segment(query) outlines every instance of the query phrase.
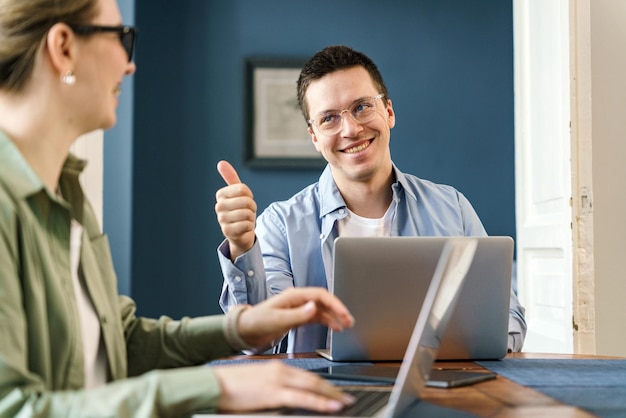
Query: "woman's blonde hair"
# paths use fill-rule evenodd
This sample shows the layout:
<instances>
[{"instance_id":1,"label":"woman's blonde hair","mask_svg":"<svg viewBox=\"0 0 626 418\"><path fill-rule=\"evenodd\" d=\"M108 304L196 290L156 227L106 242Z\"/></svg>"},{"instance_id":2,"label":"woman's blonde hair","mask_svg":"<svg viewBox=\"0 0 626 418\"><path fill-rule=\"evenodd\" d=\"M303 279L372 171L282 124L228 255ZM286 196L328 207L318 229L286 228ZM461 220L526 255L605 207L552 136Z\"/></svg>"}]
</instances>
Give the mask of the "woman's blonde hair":
<instances>
[{"instance_id":1,"label":"woman's blonde hair","mask_svg":"<svg viewBox=\"0 0 626 418\"><path fill-rule=\"evenodd\" d=\"M85 24L91 22L98 14L98 0L0 0L0 89L15 92L20 91L29 79L32 73L38 49L50 28L55 24L61 22L76 24Z\"/></svg>"}]
</instances>

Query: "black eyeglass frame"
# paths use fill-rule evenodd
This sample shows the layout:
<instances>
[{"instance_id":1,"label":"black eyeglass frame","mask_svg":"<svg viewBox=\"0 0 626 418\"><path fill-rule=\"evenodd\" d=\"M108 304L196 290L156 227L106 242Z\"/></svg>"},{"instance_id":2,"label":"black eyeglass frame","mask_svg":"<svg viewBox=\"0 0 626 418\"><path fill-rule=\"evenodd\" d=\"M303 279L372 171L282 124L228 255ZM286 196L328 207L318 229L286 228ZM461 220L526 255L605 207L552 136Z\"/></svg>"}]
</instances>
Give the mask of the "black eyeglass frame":
<instances>
[{"instance_id":1,"label":"black eyeglass frame","mask_svg":"<svg viewBox=\"0 0 626 418\"><path fill-rule=\"evenodd\" d=\"M114 26L92 25L77 25L69 24L70 28L77 34L84 35L88 35L98 33L117 33L120 41L128 57L128 62L131 62L134 50L137 29L133 26L125 25Z\"/></svg>"}]
</instances>

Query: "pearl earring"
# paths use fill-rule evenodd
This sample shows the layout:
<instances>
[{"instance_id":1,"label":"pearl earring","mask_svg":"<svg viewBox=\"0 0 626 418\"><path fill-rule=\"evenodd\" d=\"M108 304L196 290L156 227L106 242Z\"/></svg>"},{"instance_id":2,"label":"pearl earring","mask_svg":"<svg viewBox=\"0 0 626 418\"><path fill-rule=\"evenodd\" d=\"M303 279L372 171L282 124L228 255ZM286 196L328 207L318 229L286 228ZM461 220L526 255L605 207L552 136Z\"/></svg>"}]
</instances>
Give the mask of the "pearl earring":
<instances>
[{"instance_id":1,"label":"pearl earring","mask_svg":"<svg viewBox=\"0 0 626 418\"><path fill-rule=\"evenodd\" d=\"M61 81L62 83L69 86L74 85L76 81L76 78L72 70L67 70L63 76L62 74Z\"/></svg>"}]
</instances>

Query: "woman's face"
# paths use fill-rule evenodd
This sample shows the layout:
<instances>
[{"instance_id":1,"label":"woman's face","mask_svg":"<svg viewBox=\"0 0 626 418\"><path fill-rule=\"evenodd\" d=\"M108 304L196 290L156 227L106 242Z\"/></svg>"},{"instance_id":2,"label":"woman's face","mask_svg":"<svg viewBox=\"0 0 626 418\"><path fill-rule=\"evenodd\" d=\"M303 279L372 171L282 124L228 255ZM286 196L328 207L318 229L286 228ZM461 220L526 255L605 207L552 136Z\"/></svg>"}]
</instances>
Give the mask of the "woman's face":
<instances>
[{"instance_id":1,"label":"woman's face","mask_svg":"<svg viewBox=\"0 0 626 418\"><path fill-rule=\"evenodd\" d=\"M73 122L80 124L82 120L88 125L84 127L88 131L98 129L108 129L116 123L116 110L124 76L134 73L136 69L134 62L129 62L127 54L120 41L119 35L114 32L99 32L87 36L77 37L79 45L75 68L76 84L71 87L76 89L76 118L81 117ZM116 26L122 25L122 20L116 0L98 0L100 13L89 25Z\"/></svg>"}]
</instances>

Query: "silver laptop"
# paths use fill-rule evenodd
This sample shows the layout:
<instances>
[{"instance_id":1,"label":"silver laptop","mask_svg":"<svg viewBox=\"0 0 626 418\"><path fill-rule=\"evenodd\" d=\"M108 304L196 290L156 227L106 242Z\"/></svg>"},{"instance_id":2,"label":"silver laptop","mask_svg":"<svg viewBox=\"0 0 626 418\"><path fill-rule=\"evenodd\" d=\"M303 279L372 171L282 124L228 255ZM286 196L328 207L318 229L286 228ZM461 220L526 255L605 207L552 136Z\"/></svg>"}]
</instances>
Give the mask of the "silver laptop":
<instances>
[{"instance_id":1,"label":"silver laptop","mask_svg":"<svg viewBox=\"0 0 626 418\"><path fill-rule=\"evenodd\" d=\"M465 279L477 247L477 241L469 239L451 239L444 246L418 315L414 322L412 334L405 353L394 385L391 389L387 388L365 387L357 392L351 392L357 399L356 404L332 416L362 417L367 416L391 418L399 417L417 400L421 398L438 351L443 334L461 294L466 288ZM299 411L291 409L282 411L266 411L240 415L228 414L228 416L249 417L268 415L311 416L310 411ZM218 416L209 414L195 414L195 418Z\"/></svg>"},{"instance_id":2,"label":"silver laptop","mask_svg":"<svg viewBox=\"0 0 626 418\"><path fill-rule=\"evenodd\" d=\"M356 319L355 326L346 332L338 333L330 331L327 349L316 350L319 354L333 361L398 361L402 359L411 335L412 329L444 245L452 237L338 237L334 247L334 273L330 290L343 301ZM505 236L463 237L454 239L476 239L478 244L475 256L467 275L467 284L444 336L438 355L438 360L482 360L503 358L507 352L508 328L513 252L513 239Z\"/></svg>"}]
</instances>

